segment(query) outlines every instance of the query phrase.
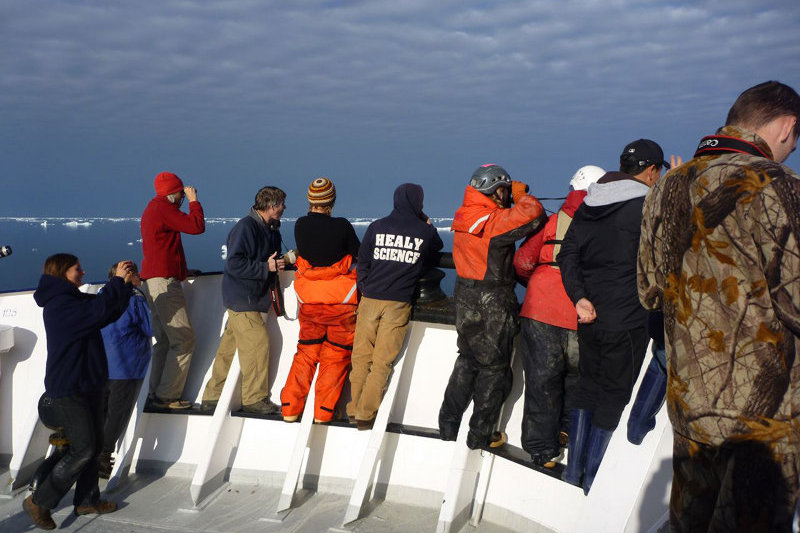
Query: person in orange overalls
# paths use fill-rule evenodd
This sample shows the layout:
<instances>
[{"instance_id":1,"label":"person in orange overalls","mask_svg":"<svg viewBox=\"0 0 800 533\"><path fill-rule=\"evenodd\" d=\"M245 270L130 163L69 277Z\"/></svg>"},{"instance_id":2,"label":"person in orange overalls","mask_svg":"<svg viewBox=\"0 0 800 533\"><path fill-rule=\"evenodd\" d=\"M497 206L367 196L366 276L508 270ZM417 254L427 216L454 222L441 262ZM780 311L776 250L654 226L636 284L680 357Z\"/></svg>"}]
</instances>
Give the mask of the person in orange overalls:
<instances>
[{"instance_id":1,"label":"person in orange overalls","mask_svg":"<svg viewBox=\"0 0 800 533\"><path fill-rule=\"evenodd\" d=\"M297 350L285 385L281 393L282 414L285 421L294 422L303 411L308 393L317 365L319 369L315 390L314 420L318 423L326 423L332 420L349 368L356 321L355 312L358 302L355 267L360 243L350 222L344 218L331 216L336 196L335 188L331 180L323 177L314 180L309 187L307 195L310 207L307 215L298 219L295 225L295 240L298 254L294 287L299 303L298 317L300 328Z\"/></svg>"}]
</instances>

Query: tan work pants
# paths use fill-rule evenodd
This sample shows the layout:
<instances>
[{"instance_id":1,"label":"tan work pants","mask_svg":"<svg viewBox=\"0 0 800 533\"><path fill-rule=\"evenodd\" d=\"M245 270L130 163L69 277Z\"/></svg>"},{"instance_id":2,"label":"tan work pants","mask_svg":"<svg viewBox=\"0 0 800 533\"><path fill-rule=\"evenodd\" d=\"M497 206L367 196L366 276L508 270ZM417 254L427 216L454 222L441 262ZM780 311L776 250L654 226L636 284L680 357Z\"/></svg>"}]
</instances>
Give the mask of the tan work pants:
<instances>
[{"instance_id":1,"label":"tan work pants","mask_svg":"<svg viewBox=\"0 0 800 533\"><path fill-rule=\"evenodd\" d=\"M262 314L257 311L236 312L229 309L226 326L213 362L212 375L205 387L202 400L205 402L218 400L220 396L234 356L237 350L242 376L242 405L251 405L269 397L268 373L269 369L269 338L267 328Z\"/></svg>"},{"instance_id":2,"label":"tan work pants","mask_svg":"<svg viewBox=\"0 0 800 533\"><path fill-rule=\"evenodd\" d=\"M374 419L387 386L394 362L402 346L408 328L411 309L411 303L374 299L362 297L357 312L357 320L351 360L352 368L350 375L352 400L347 405L347 416L359 420L370 420Z\"/></svg>"},{"instance_id":3,"label":"tan work pants","mask_svg":"<svg viewBox=\"0 0 800 533\"><path fill-rule=\"evenodd\" d=\"M187 312L186 303L181 282L175 278L157 278L146 279L142 285L151 311L152 327L156 342L153 347L149 391L160 399L173 400L181 398L195 345L195 335Z\"/></svg>"}]
</instances>

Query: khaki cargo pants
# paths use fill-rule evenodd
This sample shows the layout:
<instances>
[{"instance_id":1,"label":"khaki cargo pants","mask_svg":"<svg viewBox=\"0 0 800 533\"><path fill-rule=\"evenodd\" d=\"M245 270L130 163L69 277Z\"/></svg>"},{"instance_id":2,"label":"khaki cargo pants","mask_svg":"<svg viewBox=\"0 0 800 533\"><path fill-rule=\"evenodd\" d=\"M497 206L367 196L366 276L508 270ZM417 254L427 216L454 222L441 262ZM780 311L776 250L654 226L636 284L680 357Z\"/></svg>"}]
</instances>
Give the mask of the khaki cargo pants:
<instances>
[{"instance_id":1,"label":"khaki cargo pants","mask_svg":"<svg viewBox=\"0 0 800 533\"><path fill-rule=\"evenodd\" d=\"M385 300L380 300L362 297L357 312L357 319L351 360L352 368L350 375L352 400L347 405L348 418L360 420L370 420L374 419L387 386L394 362L402 347L408 327L411 310L411 303Z\"/></svg>"},{"instance_id":2,"label":"khaki cargo pants","mask_svg":"<svg viewBox=\"0 0 800 533\"><path fill-rule=\"evenodd\" d=\"M205 402L218 400L220 396L237 348L242 376L242 405L252 405L270 396L268 380L269 362L269 337L266 325L261 313L257 311L238 312L227 309L228 317L225 329L213 362L212 375L205 387L202 400Z\"/></svg>"},{"instance_id":3,"label":"khaki cargo pants","mask_svg":"<svg viewBox=\"0 0 800 533\"><path fill-rule=\"evenodd\" d=\"M145 280L142 286L150 308L153 333L157 343L153 346L149 390L150 394L164 400L173 400L181 398L195 345L195 335L188 315L186 302L181 282L176 278L163 278L158 277Z\"/></svg>"}]
</instances>

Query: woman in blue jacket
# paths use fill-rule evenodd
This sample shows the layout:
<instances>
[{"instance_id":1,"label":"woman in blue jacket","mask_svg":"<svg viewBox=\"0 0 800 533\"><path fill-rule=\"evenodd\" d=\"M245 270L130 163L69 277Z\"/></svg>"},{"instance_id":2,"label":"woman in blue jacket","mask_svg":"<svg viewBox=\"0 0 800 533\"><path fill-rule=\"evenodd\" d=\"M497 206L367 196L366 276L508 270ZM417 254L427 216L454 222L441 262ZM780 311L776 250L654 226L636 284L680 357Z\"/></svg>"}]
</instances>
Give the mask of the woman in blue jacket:
<instances>
[{"instance_id":1,"label":"woman in blue jacket","mask_svg":"<svg viewBox=\"0 0 800 533\"><path fill-rule=\"evenodd\" d=\"M119 438L126 427L139 390L151 359L152 333L150 313L145 295L140 290L142 283L136 265L132 263L130 281L133 286L130 301L123 315L116 321L101 329L108 362L108 378L104 400L106 407L104 430L104 443L99 462L99 477L109 479L114 462L112 456ZM119 263L115 263L110 269L108 277L109 281L115 277Z\"/></svg>"},{"instance_id":2,"label":"woman in blue jacket","mask_svg":"<svg viewBox=\"0 0 800 533\"><path fill-rule=\"evenodd\" d=\"M47 258L34 298L42 309L47 341L47 356L44 395L40 403L39 415L47 427L61 427L70 444L67 452L40 482L33 494L25 499L23 506L38 528L55 529L51 511L75 483L74 508L76 514L107 513L116 510L116 504L99 500L98 473L98 459L103 443L103 392L108 376L108 367L100 329L118 319L126 309L131 293L131 261L119 262L113 278L99 295L84 294L79 290L84 272L77 257L71 254L60 253Z\"/></svg>"}]
</instances>

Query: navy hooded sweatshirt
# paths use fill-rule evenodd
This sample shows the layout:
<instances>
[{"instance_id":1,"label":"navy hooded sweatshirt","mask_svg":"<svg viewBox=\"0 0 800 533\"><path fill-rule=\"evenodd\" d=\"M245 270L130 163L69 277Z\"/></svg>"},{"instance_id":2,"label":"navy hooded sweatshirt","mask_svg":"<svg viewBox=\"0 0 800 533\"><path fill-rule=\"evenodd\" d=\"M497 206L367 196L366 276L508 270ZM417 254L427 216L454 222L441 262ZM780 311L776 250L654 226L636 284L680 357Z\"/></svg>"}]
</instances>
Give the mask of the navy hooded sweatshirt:
<instances>
[{"instance_id":1,"label":"navy hooded sweatshirt","mask_svg":"<svg viewBox=\"0 0 800 533\"><path fill-rule=\"evenodd\" d=\"M359 289L364 296L374 299L404 302L411 302L418 279L431 266L437 252L442 249L443 244L435 227L427 223L427 216L422 212L424 194L421 186L414 184L401 184L394 192L394 209L388 216L377 220L370 224L363 238L358 257L357 276Z\"/></svg>"},{"instance_id":2,"label":"navy hooded sweatshirt","mask_svg":"<svg viewBox=\"0 0 800 533\"><path fill-rule=\"evenodd\" d=\"M101 329L119 318L127 307L132 290L132 286L119 277L114 277L104 288L101 294L95 295L82 293L75 285L65 279L44 274L40 279L38 287L33 296L37 304L42 308L47 344L47 356L45 382L46 395L56 398L102 391L108 378L108 370Z\"/></svg>"}]
</instances>

